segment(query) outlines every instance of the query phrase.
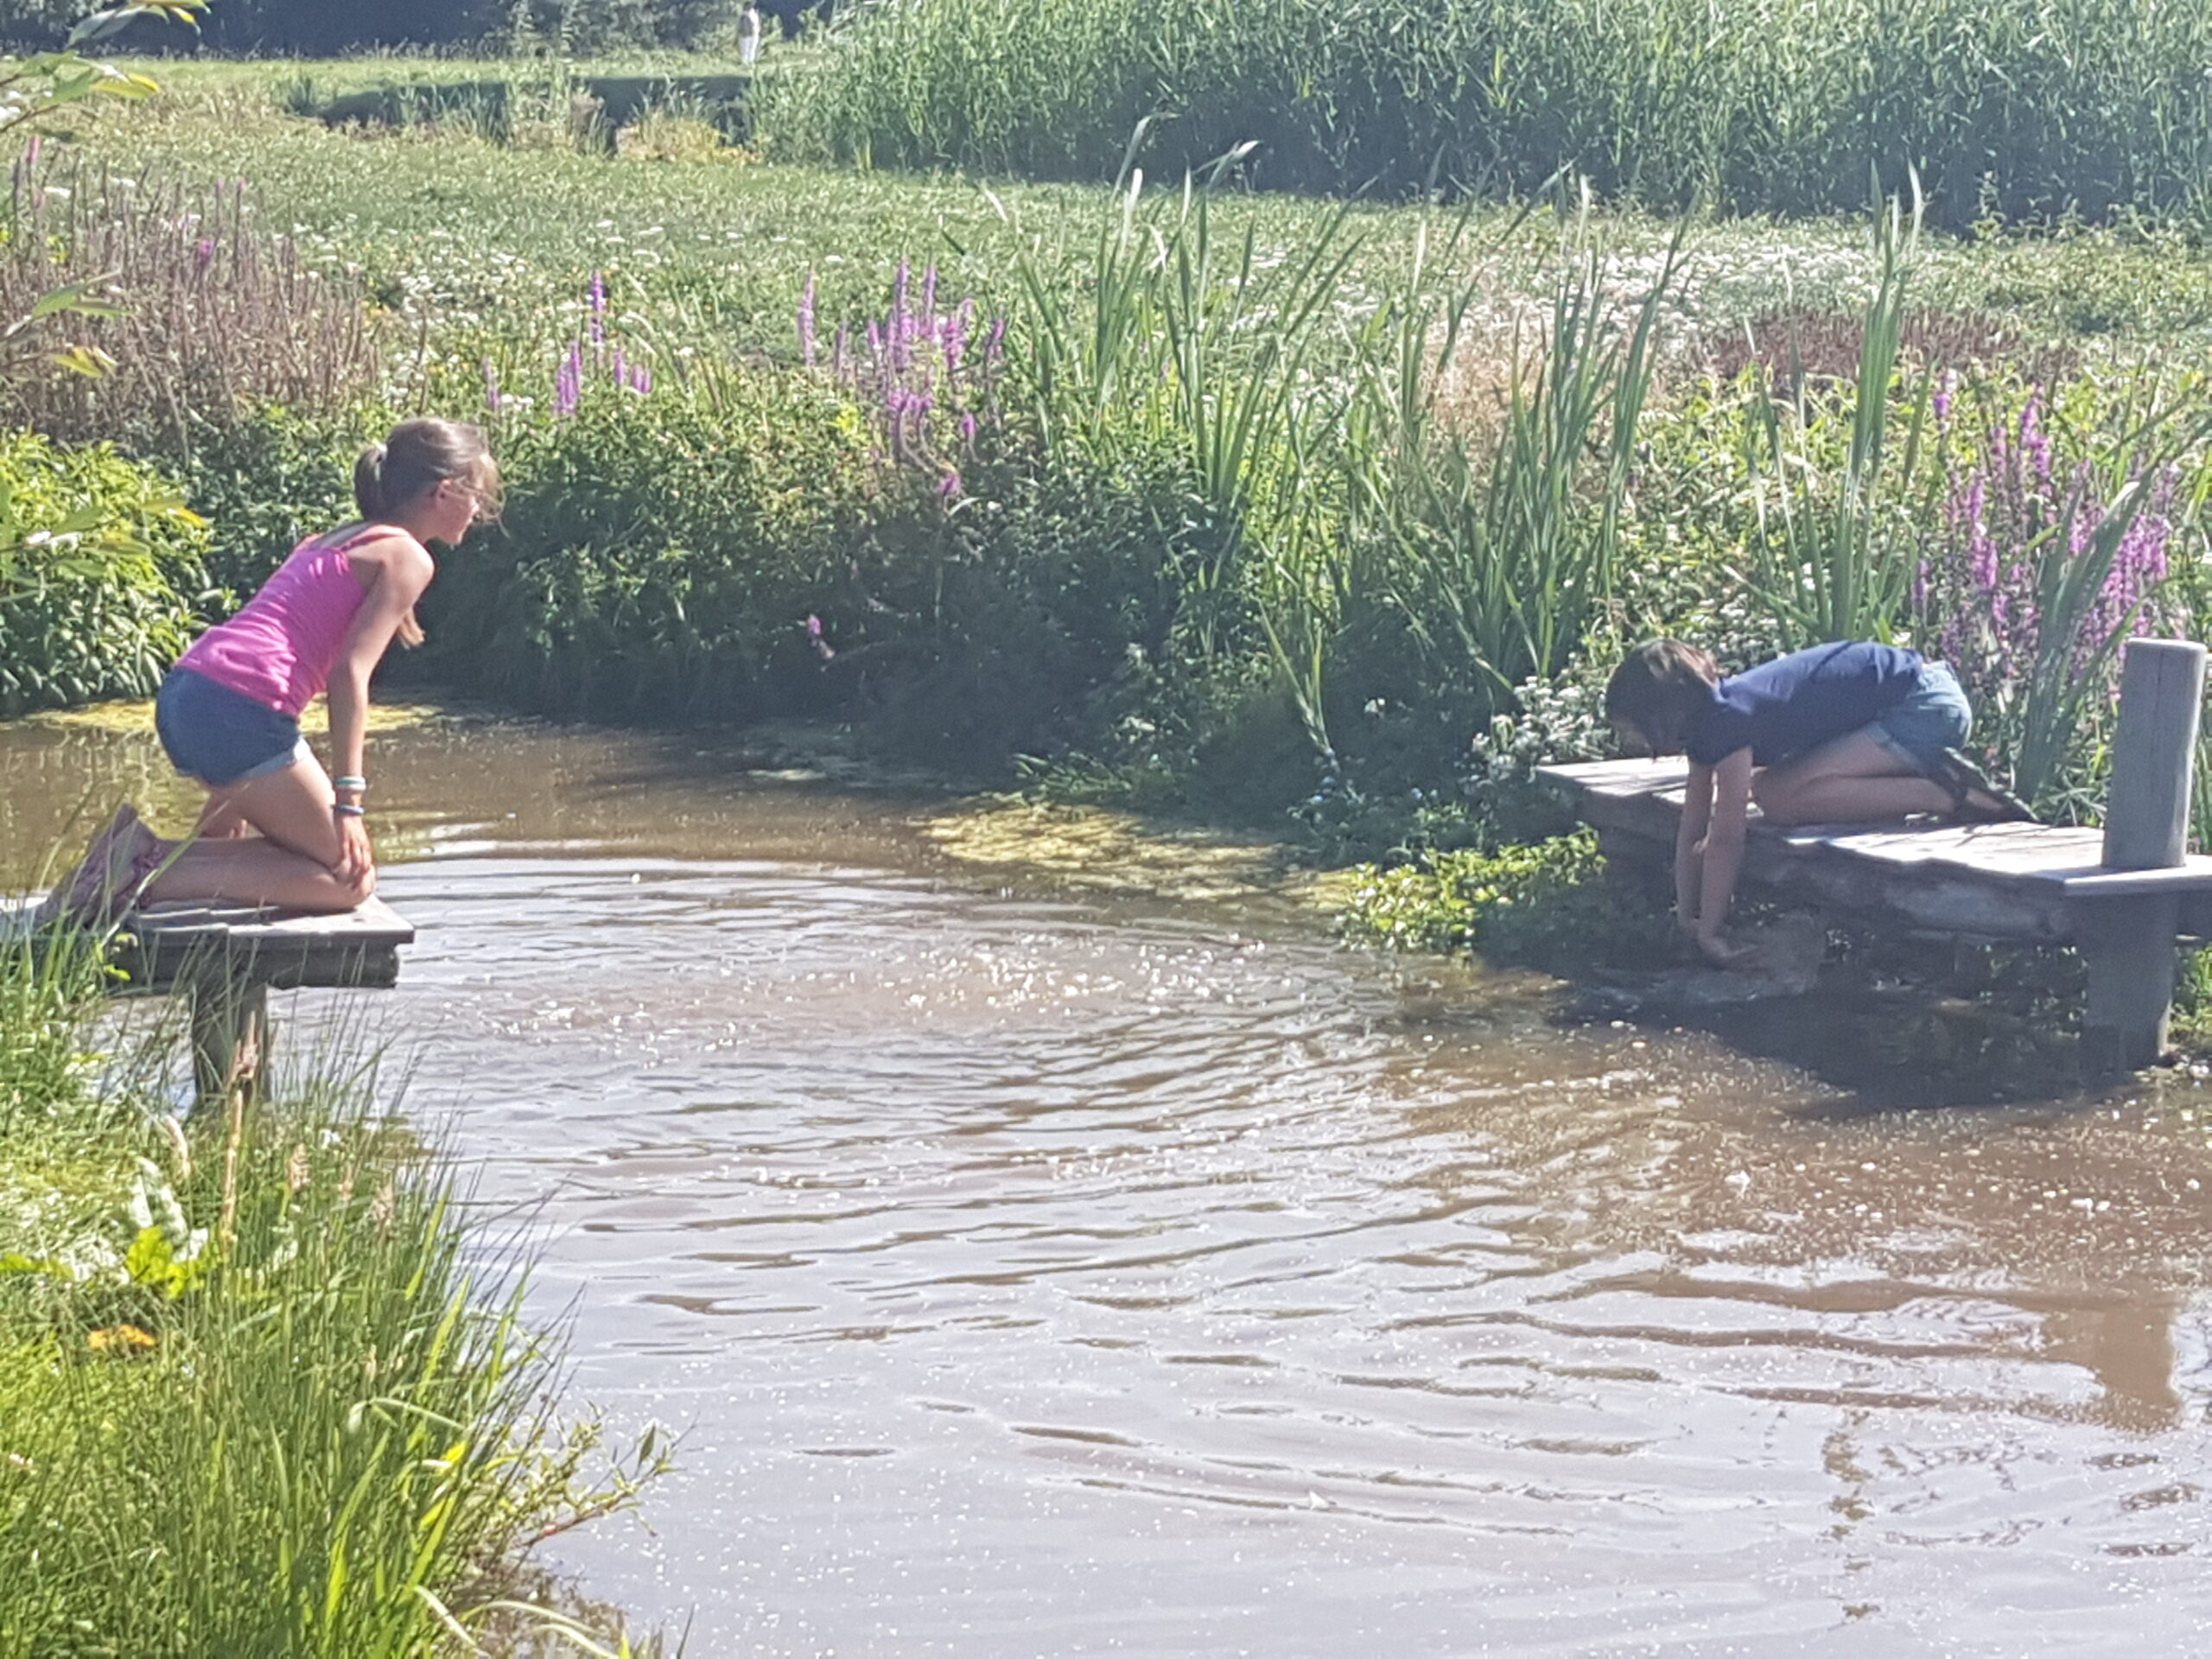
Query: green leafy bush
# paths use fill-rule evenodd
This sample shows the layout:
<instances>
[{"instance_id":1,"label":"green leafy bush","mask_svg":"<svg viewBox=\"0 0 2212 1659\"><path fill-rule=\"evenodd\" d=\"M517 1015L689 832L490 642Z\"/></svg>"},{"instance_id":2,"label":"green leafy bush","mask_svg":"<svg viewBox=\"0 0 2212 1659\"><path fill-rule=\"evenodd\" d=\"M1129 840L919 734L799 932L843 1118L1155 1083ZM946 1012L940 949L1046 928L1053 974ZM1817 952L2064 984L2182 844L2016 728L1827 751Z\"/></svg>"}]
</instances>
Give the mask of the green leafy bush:
<instances>
[{"instance_id":1,"label":"green leafy bush","mask_svg":"<svg viewBox=\"0 0 2212 1659\"><path fill-rule=\"evenodd\" d=\"M308 416L278 406L248 414L231 426L206 431L182 468L190 505L211 526L207 569L212 584L238 602L250 596L302 540L343 524L356 514L352 493L352 462L360 445L382 434L371 429L390 418L378 411L331 417Z\"/></svg>"},{"instance_id":2,"label":"green leafy bush","mask_svg":"<svg viewBox=\"0 0 2212 1659\"><path fill-rule=\"evenodd\" d=\"M173 485L156 469L124 460L105 445L67 450L32 434L0 439L0 535L10 546L0 553L0 715L151 691L191 636L197 602L207 588L207 530Z\"/></svg>"},{"instance_id":3,"label":"green leafy bush","mask_svg":"<svg viewBox=\"0 0 2212 1659\"><path fill-rule=\"evenodd\" d=\"M448 559L423 607L436 666L466 686L556 714L682 720L734 720L792 710L824 701L823 667L808 638L806 618L863 611L853 563L870 514L869 431L838 394L799 374L765 372L731 376L716 398L674 394L647 397L613 389L588 397L574 416L497 435L508 493L504 522Z\"/></svg>"}]
</instances>

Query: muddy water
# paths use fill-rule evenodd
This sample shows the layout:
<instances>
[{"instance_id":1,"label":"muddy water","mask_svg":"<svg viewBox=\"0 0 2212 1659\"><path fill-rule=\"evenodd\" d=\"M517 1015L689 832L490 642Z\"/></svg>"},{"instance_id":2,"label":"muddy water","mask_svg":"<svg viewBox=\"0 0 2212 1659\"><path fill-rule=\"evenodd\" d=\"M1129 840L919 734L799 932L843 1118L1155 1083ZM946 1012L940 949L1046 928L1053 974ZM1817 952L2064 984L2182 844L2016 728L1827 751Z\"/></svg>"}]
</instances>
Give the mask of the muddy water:
<instances>
[{"instance_id":1,"label":"muddy water","mask_svg":"<svg viewBox=\"0 0 2212 1659\"><path fill-rule=\"evenodd\" d=\"M375 751L391 898L424 929L399 992L366 1002L415 1056L414 1109L443 1115L493 1198L540 1205L542 1306L575 1306L578 1391L622 1426L687 1425L681 1472L652 1490L639 1516L558 1540L552 1559L597 1596L690 1633L693 1655L2201 1653L2211 1639L2212 1304L2205 1291L2212 1100L2184 1079L2024 1108L1892 1111L1693 1033L1551 1023L1540 986L1338 950L1287 910L1075 892L958 864L913 826L915 802L745 772L743 757L673 743L459 721L389 733ZM0 731L0 874L18 877L84 778L151 779L141 737L39 725Z\"/></svg>"}]
</instances>

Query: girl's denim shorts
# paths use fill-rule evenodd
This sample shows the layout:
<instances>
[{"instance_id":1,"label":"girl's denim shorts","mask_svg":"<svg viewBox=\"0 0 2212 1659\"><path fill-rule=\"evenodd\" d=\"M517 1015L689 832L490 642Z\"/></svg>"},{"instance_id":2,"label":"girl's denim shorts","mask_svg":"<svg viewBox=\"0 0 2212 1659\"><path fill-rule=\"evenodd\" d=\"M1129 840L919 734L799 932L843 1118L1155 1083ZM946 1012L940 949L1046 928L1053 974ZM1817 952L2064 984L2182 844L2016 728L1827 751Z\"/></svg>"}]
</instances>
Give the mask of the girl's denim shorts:
<instances>
[{"instance_id":1,"label":"girl's denim shorts","mask_svg":"<svg viewBox=\"0 0 2212 1659\"><path fill-rule=\"evenodd\" d=\"M227 788L275 772L311 754L295 719L193 671L180 667L168 671L155 702L156 729L164 748L176 770L213 788Z\"/></svg>"},{"instance_id":2,"label":"girl's denim shorts","mask_svg":"<svg viewBox=\"0 0 2212 1659\"><path fill-rule=\"evenodd\" d=\"M1861 730L1896 759L1923 774L1931 771L1945 750L1961 747L1967 740L1972 726L1972 709L1952 670L1941 662L1923 663L1915 689Z\"/></svg>"}]
</instances>

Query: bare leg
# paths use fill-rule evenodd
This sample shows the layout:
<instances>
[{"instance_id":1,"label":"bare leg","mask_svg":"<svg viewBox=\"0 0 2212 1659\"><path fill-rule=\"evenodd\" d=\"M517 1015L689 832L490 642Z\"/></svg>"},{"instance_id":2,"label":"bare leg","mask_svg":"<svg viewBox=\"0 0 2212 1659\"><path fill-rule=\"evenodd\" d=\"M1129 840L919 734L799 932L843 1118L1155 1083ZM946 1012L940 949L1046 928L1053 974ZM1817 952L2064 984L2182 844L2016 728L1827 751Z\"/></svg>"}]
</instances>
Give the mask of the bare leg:
<instances>
[{"instance_id":1,"label":"bare leg","mask_svg":"<svg viewBox=\"0 0 2212 1659\"><path fill-rule=\"evenodd\" d=\"M1752 792L1767 820L1783 825L1870 823L1904 817L1913 813L1948 813L1955 804L1948 790L1907 766L1862 731L1834 740L1784 765L1762 770L1753 777Z\"/></svg>"},{"instance_id":2,"label":"bare leg","mask_svg":"<svg viewBox=\"0 0 2212 1659\"><path fill-rule=\"evenodd\" d=\"M324 913L340 912L358 907L375 890L372 873L348 881L334 874L341 849L333 808L334 795L327 777L318 764L308 759L213 796L201 820L219 826L216 838L172 844L173 857L145 893L149 901L214 899ZM254 836L228 827L234 823L259 832Z\"/></svg>"},{"instance_id":3,"label":"bare leg","mask_svg":"<svg viewBox=\"0 0 2212 1659\"><path fill-rule=\"evenodd\" d=\"M257 833L238 810L231 798L232 791L212 791L200 814L192 838L197 842L238 838Z\"/></svg>"}]
</instances>

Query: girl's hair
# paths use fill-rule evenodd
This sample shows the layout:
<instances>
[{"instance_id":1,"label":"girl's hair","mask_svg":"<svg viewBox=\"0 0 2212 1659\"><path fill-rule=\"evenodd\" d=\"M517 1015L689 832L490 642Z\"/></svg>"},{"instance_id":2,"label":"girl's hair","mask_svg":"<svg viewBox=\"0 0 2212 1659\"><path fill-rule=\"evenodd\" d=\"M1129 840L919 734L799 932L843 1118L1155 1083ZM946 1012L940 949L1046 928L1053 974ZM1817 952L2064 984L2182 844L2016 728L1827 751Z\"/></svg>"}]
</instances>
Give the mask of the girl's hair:
<instances>
[{"instance_id":1,"label":"girl's hair","mask_svg":"<svg viewBox=\"0 0 2212 1659\"><path fill-rule=\"evenodd\" d=\"M432 488L448 480L462 480L476 491L486 513L497 511L499 474L483 433L474 426L431 418L420 418L402 423L382 442L370 444L356 461L353 485L356 505L365 523L391 522ZM425 634L412 609L401 621L397 633L401 644L411 648L423 644Z\"/></svg>"},{"instance_id":2,"label":"girl's hair","mask_svg":"<svg viewBox=\"0 0 2212 1659\"><path fill-rule=\"evenodd\" d=\"M400 424L383 442L370 444L359 457L354 472L354 497L364 522L389 522L438 485L453 479L467 481L485 499L487 510L495 505L499 475L483 433L475 426L423 417Z\"/></svg>"},{"instance_id":3,"label":"girl's hair","mask_svg":"<svg viewBox=\"0 0 2212 1659\"><path fill-rule=\"evenodd\" d=\"M1634 732L1655 755L1677 752L1687 745L1695 718L1710 702L1720 677L1716 659L1700 648L1670 639L1643 643L1630 652L1610 678L1605 698L1605 711L1611 723Z\"/></svg>"}]
</instances>

